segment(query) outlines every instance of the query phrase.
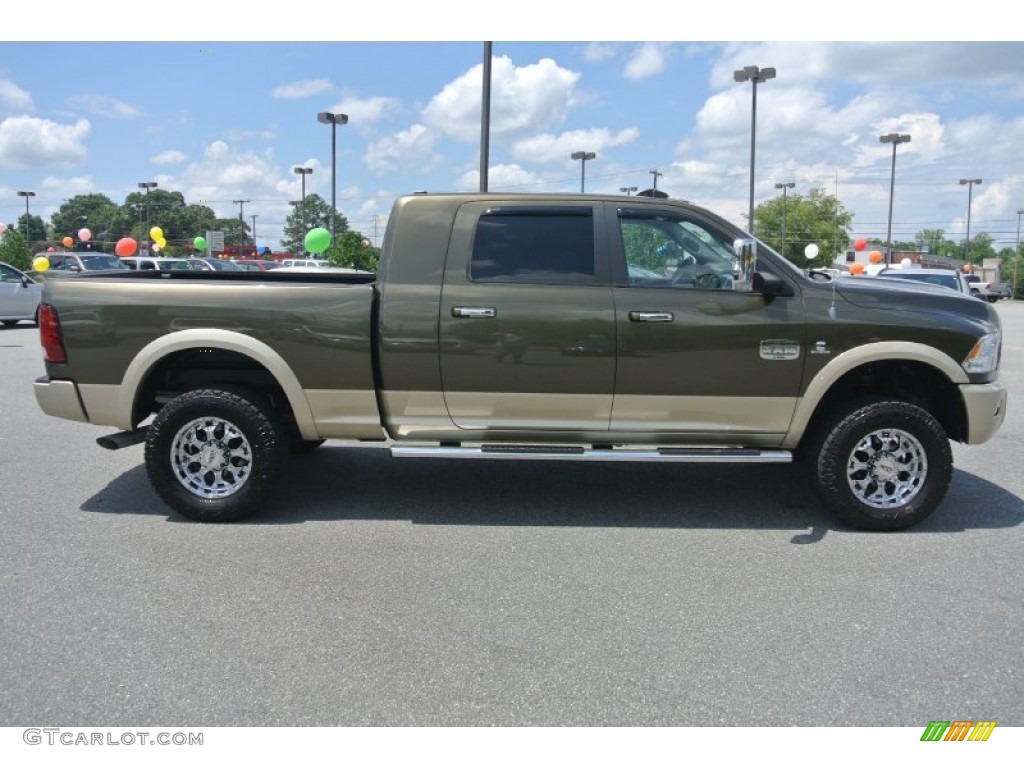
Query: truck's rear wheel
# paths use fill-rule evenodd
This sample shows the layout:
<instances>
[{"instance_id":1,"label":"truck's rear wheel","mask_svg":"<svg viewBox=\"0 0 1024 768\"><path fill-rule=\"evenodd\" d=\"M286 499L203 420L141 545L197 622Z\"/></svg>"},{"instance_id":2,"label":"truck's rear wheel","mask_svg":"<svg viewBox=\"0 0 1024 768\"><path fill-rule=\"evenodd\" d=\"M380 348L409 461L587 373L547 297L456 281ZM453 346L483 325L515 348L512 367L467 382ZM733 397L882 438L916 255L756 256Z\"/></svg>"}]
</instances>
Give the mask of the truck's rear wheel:
<instances>
[{"instance_id":1,"label":"truck's rear wheel","mask_svg":"<svg viewBox=\"0 0 1024 768\"><path fill-rule=\"evenodd\" d=\"M156 415L148 431L145 450L145 463L150 480L160 497L182 515L201 522L226 522L239 520L257 513L273 487L280 469L287 456L287 436L276 415L262 399L243 390L204 389L184 393L166 404Z\"/></svg>"},{"instance_id":2,"label":"truck's rear wheel","mask_svg":"<svg viewBox=\"0 0 1024 768\"><path fill-rule=\"evenodd\" d=\"M862 401L835 415L821 431L813 450L815 489L833 512L846 524L863 530L890 531L911 527L929 516L944 498L952 477L952 455L946 434L936 419L920 407L902 401Z\"/></svg>"}]
</instances>

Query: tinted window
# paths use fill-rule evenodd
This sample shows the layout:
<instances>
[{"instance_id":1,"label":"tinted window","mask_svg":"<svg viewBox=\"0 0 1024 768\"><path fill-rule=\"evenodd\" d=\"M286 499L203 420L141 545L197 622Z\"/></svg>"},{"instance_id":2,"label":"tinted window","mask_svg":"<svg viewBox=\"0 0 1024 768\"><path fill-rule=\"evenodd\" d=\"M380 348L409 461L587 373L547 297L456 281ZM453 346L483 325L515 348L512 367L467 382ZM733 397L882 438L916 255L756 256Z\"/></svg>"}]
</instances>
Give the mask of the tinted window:
<instances>
[{"instance_id":1,"label":"tinted window","mask_svg":"<svg viewBox=\"0 0 1024 768\"><path fill-rule=\"evenodd\" d=\"M545 211L493 211L486 213L479 219L474 239L470 270L471 279L478 281L496 281L555 284L564 283L595 283L594 231L591 210L582 208Z\"/></svg>"}]
</instances>

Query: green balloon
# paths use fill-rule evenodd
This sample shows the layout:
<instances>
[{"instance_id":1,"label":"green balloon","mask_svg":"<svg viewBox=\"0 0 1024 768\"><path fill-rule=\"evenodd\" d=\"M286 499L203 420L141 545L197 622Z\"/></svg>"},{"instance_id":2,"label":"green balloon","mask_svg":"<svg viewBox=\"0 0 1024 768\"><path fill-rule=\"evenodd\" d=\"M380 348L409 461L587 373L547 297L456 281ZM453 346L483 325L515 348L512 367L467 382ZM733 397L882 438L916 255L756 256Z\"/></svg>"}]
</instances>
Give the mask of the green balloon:
<instances>
[{"instance_id":1,"label":"green balloon","mask_svg":"<svg viewBox=\"0 0 1024 768\"><path fill-rule=\"evenodd\" d=\"M330 232L324 228L318 227L309 231L304 238L304 246L307 251L313 253L321 253L327 250L331 243L331 239Z\"/></svg>"},{"instance_id":2,"label":"green balloon","mask_svg":"<svg viewBox=\"0 0 1024 768\"><path fill-rule=\"evenodd\" d=\"M193 241L193 244L196 250L202 251L206 249L207 244L205 238L201 236L196 236Z\"/></svg>"}]
</instances>

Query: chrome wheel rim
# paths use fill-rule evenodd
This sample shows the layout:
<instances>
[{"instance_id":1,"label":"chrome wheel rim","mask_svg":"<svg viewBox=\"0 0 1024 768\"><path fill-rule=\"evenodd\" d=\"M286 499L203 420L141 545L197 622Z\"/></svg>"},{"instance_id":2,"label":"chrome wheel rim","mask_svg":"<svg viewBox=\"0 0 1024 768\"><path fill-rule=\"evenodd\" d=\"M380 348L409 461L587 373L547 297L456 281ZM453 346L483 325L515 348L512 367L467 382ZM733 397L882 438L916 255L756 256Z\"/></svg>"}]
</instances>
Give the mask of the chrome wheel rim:
<instances>
[{"instance_id":1,"label":"chrome wheel rim","mask_svg":"<svg viewBox=\"0 0 1024 768\"><path fill-rule=\"evenodd\" d=\"M882 429L870 433L862 438L853 449L848 458L846 468L847 481L852 492L859 501L868 506L878 509L890 509L906 505L919 494L924 485L928 470L927 456L922 444L911 434L897 429Z\"/></svg>"},{"instance_id":2,"label":"chrome wheel rim","mask_svg":"<svg viewBox=\"0 0 1024 768\"><path fill-rule=\"evenodd\" d=\"M188 422L177 433L171 444L170 457L175 478L190 492L204 499L218 499L227 497L237 492L247 481L251 472L253 459L251 446L243 433L231 422L215 417L203 417Z\"/></svg>"}]
</instances>

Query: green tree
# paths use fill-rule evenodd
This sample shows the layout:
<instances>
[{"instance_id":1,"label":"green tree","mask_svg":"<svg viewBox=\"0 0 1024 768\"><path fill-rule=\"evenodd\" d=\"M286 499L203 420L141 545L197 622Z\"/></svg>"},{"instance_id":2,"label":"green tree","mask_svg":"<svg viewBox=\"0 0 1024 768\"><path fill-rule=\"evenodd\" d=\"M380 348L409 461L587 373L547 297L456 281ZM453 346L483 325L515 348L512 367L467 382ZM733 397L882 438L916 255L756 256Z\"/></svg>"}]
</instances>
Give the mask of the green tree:
<instances>
[{"instance_id":1,"label":"green tree","mask_svg":"<svg viewBox=\"0 0 1024 768\"><path fill-rule=\"evenodd\" d=\"M918 232L915 239L920 248L926 249L929 254L950 258L962 258L962 246L946 238L944 230L938 229L926 229Z\"/></svg>"},{"instance_id":2,"label":"green tree","mask_svg":"<svg viewBox=\"0 0 1024 768\"><path fill-rule=\"evenodd\" d=\"M84 228L89 229L93 240L98 233L107 232L119 217L118 205L103 194L87 194L76 196L63 202L61 206L51 217L51 225L55 237L59 239L69 235L78 242L78 232Z\"/></svg>"},{"instance_id":3,"label":"green tree","mask_svg":"<svg viewBox=\"0 0 1024 768\"><path fill-rule=\"evenodd\" d=\"M48 235L46 226L44 221L41 217L34 215L23 215L18 218L15 228L22 233L27 248L31 251L44 250L47 245Z\"/></svg>"},{"instance_id":4,"label":"green tree","mask_svg":"<svg viewBox=\"0 0 1024 768\"><path fill-rule=\"evenodd\" d=\"M849 231L854 216L835 197L826 193L824 189L817 188L810 191L808 195L787 195L785 199L780 196L766 201L757 206L754 213L755 227L758 237L799 267L823 267L831 265L837 256L844 251L849 239ZM812 243L818 245L818 256L810 262L805 255L805 248ZM785 242L783 242L783 218L785 214Z\"/></svg>"},{"instance_id":5,"label":"green tree","mask_svg":"<svg viewBox=\"0 0 1024 768\"><path fill-rule=\"evenodd\" d=\"M338 237L336 242L330 246L324 254L331 266L347 267L369 271L376 272L378 267L380 255L379 250L371 245L368 239L358 232L351 230L347 230Z\"/></svg>"},{"instance_id":6,"label":"green tree","mask_svg":"<svg viewBox=\"0 0 1024 768\"><path fill-rule=\"evenodd\" d=\"M307 232L313 228L320 227L330 230L331 224L331 205L316 193L306 195L304 205L296 205L292 213L287 217L283 230L283 236L281 242L286 251L298 254L305 252L304 239ZM335 231L338 238L349 229L346 216L335 210Z\"/></svg>"},{"instance_id":7,"label":"green tree","mask_svg":"<svg viewBox=\"0 0 1024 768\"><path fill-rule=\"evenodd\" d=\"M21 232L14 228L8 228L0 238L0 260L23 271L30 271L32 254L27 245Z\"/></svg>"},{"instance_id":8,"label":"green tree","mask_svg":"<svg viewBox=\"0 0 1024 768\"><path fill-rule=\"evenodd\" d=\"M997 255L993 245L993 238L987 233L982 232L972 236L969 245L969 251L967 260L971 263L980 265L986 259L996 258Z\"/></svg>"}]
</instances>

